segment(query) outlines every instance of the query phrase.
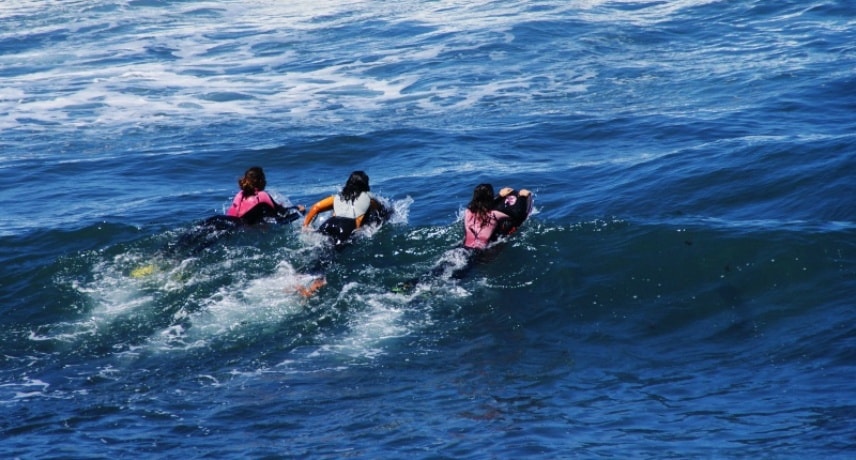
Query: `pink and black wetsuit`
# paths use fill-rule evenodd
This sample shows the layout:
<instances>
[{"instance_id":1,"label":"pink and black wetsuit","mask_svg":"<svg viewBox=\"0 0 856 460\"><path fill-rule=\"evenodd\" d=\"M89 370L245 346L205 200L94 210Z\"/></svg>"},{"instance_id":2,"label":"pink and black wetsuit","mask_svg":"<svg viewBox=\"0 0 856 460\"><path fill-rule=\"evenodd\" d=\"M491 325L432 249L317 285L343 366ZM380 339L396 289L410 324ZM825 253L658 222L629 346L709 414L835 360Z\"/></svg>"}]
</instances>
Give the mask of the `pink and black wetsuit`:
<instances>
[{"instance_id":1,"label":"pink and black wetsuit","mask_svg":"<svg viewBox=\"0 0 856 460\"><path fill-rule=\"evenodd\" d=\"M268 193L263 191L258 191L253 196L245 197L243 191L239 191L236 195L233 200L232 206L227 210L226 214L235 217L242 217L259 204L265 204L275 209L276 205Z\"/></svg>"},{"instance_id":2,"label":"pink and black wetsuit","mask_svg":"<svg viewBox=\"0 0 856 460\"><path fill-rule=\"evenodd\" d=\"M494 210L491 211L487 219L482 219L467 208L464 216L465 238L464 247L470 249L484 249L493 238L495 230L501 221L510 218L507 214Z\"/></svg>"},{"instance_id":3,"label":"pink and black wetsuit","mask_svg":"<svg viewBox=\"0 0 856 460\"><path fill-rule=\"evenodd\" d=\"M289 223L300 217L299 207L285 207L274 201L268 193L263 191L257 191L254 195L244 198L243 192L238 192L226 213L209 217L181 236L176 247L196 253L212 245L218 241L219 236L230 233L247 225L255 225L267 220L271 220L281 224Z\"/></svg>"},{"instance_id":4,"label":"pink and black wetsuit","mask_svg":"<svg viewBox=\"0 0 856 460\"><path fill-rule=\"evenodd\" d=\"M287 208L274 201L268 193L264 191L258 191L253 195L245 197L243 191L239 191L234 198L231 206L226 212L226 216L235 219L240 219L241 223L253 225L259 223L266 218L275 218L278 222L285 223L290 222L298 218L299 214L295 212L290 212L297 208Z\"/></svg>"},{"instance_id":5,"label":"pink and black wetsuit","mask_svg":"<svg viewBox=\"0 0 856 460\"><path fill-rule=\"evenodd\" d=\"M493 208L487 218L483 221L474 213L468 209L465 210L463 221L465 232L465 239L463 246L467 251L467 262L462 267L448 260L442 261L428 273L412 278L398 284L394 290L398 292L406 292L424 280L440 277L463 278L477 261L490 259L491 249L487 248L489 244L501 236L506 236L515 232L525 221L532 210L533 198L531 194L521 195L515 191L503 197L496 196L492 205Z\"/></svg>"},{"instance_id":6,"label":"pink and black wetsuit","mask_svg":"<svg viewBox=\"0 0 856 460\"><path fill-rule=\"evenodd\" d=\"M533 202L532 195L521 196L516 191L509 194L503 198L499 196L495 199L494 209L508 215L509 218L501 221L495 231L494 238L501 236L506 236L515 232L524 222L532 211Z\"/></svg>"},{"instance_id":7,"label":"pink and black wetsuit","mask_svg":"<svg viewBox=\"0 0 856 460\"><path fill-rule=\"evenodd\" d=\"M507 236L516 231L518 227L522 225L532 210L532 202L531 195L521 196L515 191L505 197L496 196L493 209L488 220L483 223L471 210L466 210L464 218L465 232L465 238L464 247L471 249L484 249L490 242L494 241L500 236Z\"/></svg>"}]
</instances>

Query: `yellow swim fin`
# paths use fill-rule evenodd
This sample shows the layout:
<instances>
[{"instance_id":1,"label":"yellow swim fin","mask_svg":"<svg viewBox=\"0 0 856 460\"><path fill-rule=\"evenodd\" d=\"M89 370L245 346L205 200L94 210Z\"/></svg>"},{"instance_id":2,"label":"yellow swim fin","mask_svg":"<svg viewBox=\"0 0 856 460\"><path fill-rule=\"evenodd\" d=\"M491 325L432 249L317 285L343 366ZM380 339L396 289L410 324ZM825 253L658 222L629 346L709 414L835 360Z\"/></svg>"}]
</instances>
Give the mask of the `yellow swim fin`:
<instances>
[{"instance_id":1,"label":"yellow swim fin","mask_svg":"<svg viewBox=\"0 0 856 460\"><path fill-rule=\"evenodd\" d=\"M130 276L134 278L140 278L152 275L157 270L157 266L154 264L148 264L140 266L134 269L130 272Z\"/></svg>"}]
</instances>

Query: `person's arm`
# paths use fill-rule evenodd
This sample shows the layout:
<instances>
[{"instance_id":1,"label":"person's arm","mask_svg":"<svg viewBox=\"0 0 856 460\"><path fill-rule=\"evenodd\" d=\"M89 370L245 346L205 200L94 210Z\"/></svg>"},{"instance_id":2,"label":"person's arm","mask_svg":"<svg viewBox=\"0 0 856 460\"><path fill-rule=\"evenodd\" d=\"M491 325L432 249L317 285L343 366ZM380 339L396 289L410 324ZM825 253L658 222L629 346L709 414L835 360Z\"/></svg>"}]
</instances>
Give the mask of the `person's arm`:
<instances>
[{"instance_id":1,"label":"person's arm","mask_svg":"<svg viewBox=\"0 0 856 460\"><path fill-rule=\"evenodd\" d=\"M334 198L332 195L315 203L309 210L305 217L303 227L308 227L316 217L318 213L328 211L334 208L333 207Z\"/></svg>"},{"instance_id":2,"label":"person's arm","mask_svg":"<svg viewBox=\"0 0 856 460\"><path fill-rule=\"evenodd\" d=\"M297 219L300 216L296 213L290 213L295 210L302 212L304 208L302 205L286 207L275 201L269 193L265 191L260 191L258 194L258 205L261 205L265 207L264 215L268 217L273 217L279 222L283 221L290 222Z\"/></svg>"},{"instance_id":3,"label":"person's arm","mask_svg":"<svg viewBox=\"0 0 856 460\"><path fill-rule=\"evenodd\" d=\"M496 210L492 210L490 215L494 218L494 223L488 241L492 242L497 240L500 235L502 227L508 223L512 219L509 215L501 211Z\"/></svg>"},{"instance_id":4,"label":"person's arm","mask_svg":"<svg viewBox=\"0 0 856 460\"><path fill-rule=\"evenodd\" d=\"M509 219L510 217L509 215L501 211L496 210L492 210L491 212L493 216L497 221L501 221L505 219Z\"/></svg>"},{"instance_id":5,"label":"person's arm","mask_svg":"<svg viewBox=\"0 0 856 460\"><path fill-rule=\"evenodd\" d=\"M285 207L281 205L278 205L275 218L277 222L281 224L286 223L290 223L302 217L302 214L305 209L304 206L300 205Z\"/></svg>"},{"instance_id":6,"label":"person's arm","mask_svg":"<svg viewBox=\"0 0 856 460\"><path fill-rule=\"evenodd\" d=\"M297 205L286 207L279 203L273 202L275 203L274 207L277 215L282 216L286 216L290 214L294 211L301 213L305 211L305 207L302 205Z\"/></svg>"},{"instance_id":7,"label":"person's arm","mask_svg":"<svg viewBox=\"0 0 856 460\"><path fill-rule=\"evenodd\" d=\"M305 211L305 207L302 205L297 205L286 207L278 204L276 210L278 215L285 215L289 214L294 211L301 213Z\"/></svg>"},{"instance_id":8,"label":"person's arm","mask_svg":"<svg viewBox=\"0 0 856 460\"><path fill-rule=\"evenodd\" d=\"M501 189L499 193L499 197L504 198L513 193L514 193L515 189L510 187L505 187ZM532 193L527 189L521 189L518 193L517 191L518 196L528 196Z\"/></svg>"},{"instance_id":9,"label":"person's arm","mask_svg":"<svg viewBox=\"0 0 856 460\"><path fill-rule=\"evenodd\" d=\"M503 207L505 202L506 197L514 193L514 189L510 187L501 188L499 192L493 199L492 209L499 209Z\"/></svg>"}]
</instances>

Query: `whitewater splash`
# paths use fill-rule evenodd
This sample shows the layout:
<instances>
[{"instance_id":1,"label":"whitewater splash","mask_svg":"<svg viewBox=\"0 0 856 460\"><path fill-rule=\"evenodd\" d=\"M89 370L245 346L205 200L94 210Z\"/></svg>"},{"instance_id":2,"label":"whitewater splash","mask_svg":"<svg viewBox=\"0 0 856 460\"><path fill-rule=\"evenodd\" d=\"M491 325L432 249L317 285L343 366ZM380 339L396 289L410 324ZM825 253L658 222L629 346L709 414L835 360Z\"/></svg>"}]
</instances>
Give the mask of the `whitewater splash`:
<instances>
[{"instance_id":1,"label":"whitewater splash","mask_svg":"<svg viewBox=\"0 0 856 460\"><path fill-rule=\"evenodd\" d=\"M389 338L408 334L408 325L398 323L400 316L396 311L401 305L386 308L385 294L378 294L371 280L346 284L333 295L321 292L323 299L304 297L299 290L318 278L319 273L302 271L300 267L317 265L311 261L329 251L327 240L316 233L299 232L294 225L271 234L253 232L230 239L221 235L219 243L200 251L176 252L173 241L180 239L181 232L169 232L121 247L81 254L91 265L90 270L77 276L68 275L56 281L69 284L80 299L75 308L81 312L80 318L43 325L29 334L32 341L72 344L89 341L105 344L118 353L179 352L211 346L215 343L234 342L279 328L312 334L294 326L293 321L306 322L306 328L317 331L324 318L338 316L336 305L347 302L353 315L344 319L352 333L329 339L340 344L321 344L319 350L348 350L349 356L376 355L380 350L373 345ZM406 224L413 199L391 200L379 197L395 211L387 226ZM366 226L352 244L357 248L371 243L383 226Z\"/></svg>"}]
</instances>

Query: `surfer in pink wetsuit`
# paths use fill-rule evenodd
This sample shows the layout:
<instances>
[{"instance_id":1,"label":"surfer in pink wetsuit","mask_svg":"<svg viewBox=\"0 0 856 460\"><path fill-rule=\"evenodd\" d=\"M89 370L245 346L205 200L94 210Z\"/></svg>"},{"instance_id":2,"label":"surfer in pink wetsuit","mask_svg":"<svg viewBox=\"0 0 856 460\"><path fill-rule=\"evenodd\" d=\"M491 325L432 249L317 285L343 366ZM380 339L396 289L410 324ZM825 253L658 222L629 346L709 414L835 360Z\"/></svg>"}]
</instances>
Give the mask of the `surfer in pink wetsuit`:
<instances>
[{"instance_id":1,"label":"surfer in pink wetsuit","mask_svg":"<svg viewBox=\"0 0 856 460\"><path fill-rule=\"evenodd\" d=\"M450 260L443 260L427 273L399 283L393 288L393 292L407 292L423 281L442 277L463 278L475 263L489 262L495 255L496 248L489 245L500 237L512 234L525 222L532 210L534 197L529 190L524 189L517 191L509 187L502 188L496 197L492 185L484 183L475 187L472 199L467 206L463 219L465 233L463 246L446 252L447 254L464 249L466 253L466 262L461 266Z\"/></svg>"},{"instance_id":2,"label":"surfer in pink wetsuit","mask_svg":"<svg viewBox=\"0 0 856 460\"><path fill-rule=\"evenodd\" d=\"M274 217L277 221L284 220L289 222L298 218L298 214L291 211L304 212L304 206L300 205L293 207L287 208L274 201L270 195L264 191L266 184L265 174L261 167L255 166L248 169L238 183L240 190L235 196L232 204L225 214L228 216L241 219L242 223L249 224L255 224L260 222L266 217Z\"/></svg>"},{"instance_id":3,"label":"surfer in pink wetsuit","mask_svg":"<svg viewBox=\"0 0 856 460\"><path fill-rule=\"evenodd\" d=\"M183 234L179 239L175 248L196 253L216 243L221 236L231 233L243 227L256 225L266 221L273 221L279 224L286 224L298 219L305 208L301 205L286 207L278 203L265 191L266 181L264 172L261 167L254 166L248 169L238 183L241 190L236 194L230 207L224 215L217 215L210 217Z\"/></svg>"},{"instance_id":4,"label":"surfer in pink wetsuit","mask_svg":"<svg viewBox=\"0 0 856 460\"><path fill-rule=\"evenodd\" d=\"M477 186L474 190L472 199L466 208L463 221L465 232L465 238L463 246L468 249L485 249L489 243L496 240L499 236L511 234L521 225L531 211L532 201L530 192L525 189L515 192L511 187L504 187L495 198L492 185L484 183Z\"/></svg>"}]
</instances>

